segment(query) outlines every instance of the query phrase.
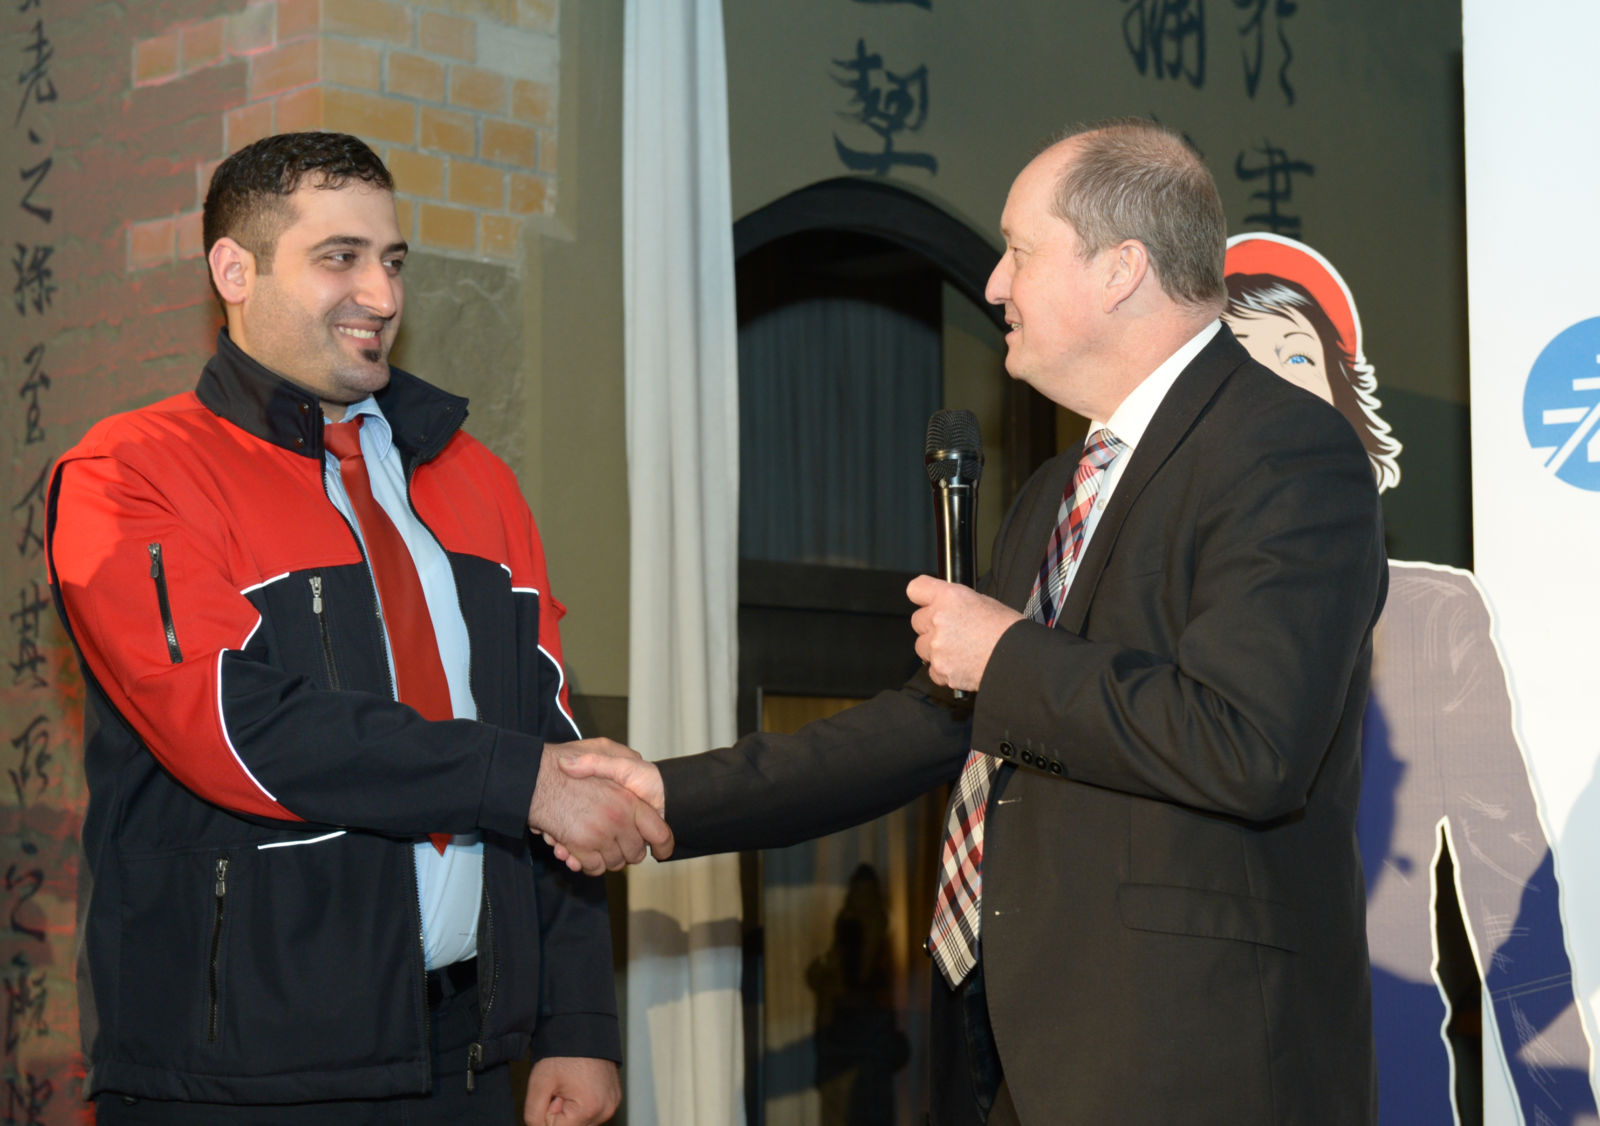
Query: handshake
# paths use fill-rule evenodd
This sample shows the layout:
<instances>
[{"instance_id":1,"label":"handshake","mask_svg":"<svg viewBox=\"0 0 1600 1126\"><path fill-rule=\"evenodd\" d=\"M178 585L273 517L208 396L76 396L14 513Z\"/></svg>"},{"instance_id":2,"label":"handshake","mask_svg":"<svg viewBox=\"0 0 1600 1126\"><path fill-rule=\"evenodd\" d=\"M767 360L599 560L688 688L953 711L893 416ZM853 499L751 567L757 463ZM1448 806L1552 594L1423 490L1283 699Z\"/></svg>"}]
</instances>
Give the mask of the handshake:
<instances>
[{"instance_id":1,"label":"handshake","mask_svg":"<svg viewBox=\"0 0 1600 1126\"><path fill-rule=\"evenodd\" d=\"M658 859L667 859L673 850L673 834L664 820L664 790L659 770L632 749L602 737L546 745L528 815L528 827L541 835L570 870L596 875L644 860L647 850Z\"/></svg>"}]
</instances>

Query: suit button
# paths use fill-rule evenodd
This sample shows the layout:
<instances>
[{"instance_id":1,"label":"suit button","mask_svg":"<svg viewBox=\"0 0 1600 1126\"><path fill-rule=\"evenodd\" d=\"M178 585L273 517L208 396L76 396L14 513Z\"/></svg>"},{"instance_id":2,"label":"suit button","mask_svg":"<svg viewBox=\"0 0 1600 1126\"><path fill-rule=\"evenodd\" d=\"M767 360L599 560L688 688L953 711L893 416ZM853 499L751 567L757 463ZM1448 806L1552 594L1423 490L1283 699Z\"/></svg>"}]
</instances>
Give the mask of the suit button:
<instances>
[{"instance_id":1,"label":"suit button","mask_svg":"<svg viewBox=\"0 0 1600 1126\"><path fill-rule=\"evenodd\" d=\"M1035 765L1035 759L1031 752L1024 750L1021 754L1021 761L1026 765L1030 766Z\"/></svg>"},{"instance_id":2,"label":"suit button","mask_svg":"<svg viewBox=\"0 0 1600 1126\"><path fill-rule=\"evenodd\" d=\"M1060 762L1051 762L1049 767L1051 774L1059 775L1063 774L1063 768Z\"/></svg>"},{"instance_id":3,"label":"suit button","mask_svg":"<svg viewBox=\"0 0 1600 1126\"><path fill-rule=\"evenodd\" d=\"M999 745L999 752L1002 757L1009 759L1016 757L1016 751L1014 745L1009 741L1002 740Z\"/></svg>"}]
</instances>

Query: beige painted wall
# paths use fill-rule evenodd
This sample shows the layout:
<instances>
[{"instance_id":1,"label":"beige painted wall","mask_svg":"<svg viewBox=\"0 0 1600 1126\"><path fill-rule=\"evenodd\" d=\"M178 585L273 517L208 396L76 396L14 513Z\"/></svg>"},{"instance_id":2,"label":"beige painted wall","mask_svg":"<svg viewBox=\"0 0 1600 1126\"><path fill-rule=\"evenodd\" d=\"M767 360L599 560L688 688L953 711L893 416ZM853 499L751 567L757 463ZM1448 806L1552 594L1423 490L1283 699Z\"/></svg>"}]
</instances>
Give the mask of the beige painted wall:
<instances>
[{"instance_id":1,"label":"beige painted wall","mask_svg":"<svg viewBox=\"0 0 1600 1126\"><path fill-rule=\"evenodd\" d=\"M557 129L562 145L551 214L530 216L511 266L421 254L408 269L408 310L398 361L472 398L468 428L510 462L536 518L548 557L553 593L569 609L561 630L572 691L591 696L618 697L627 695L628 523L623 385L621 197L621 116L622 0L586 0L563 7L560 31L560 99Z\"/></svg>"},{"instance_id":2,"label":"beige painted wall","mask_svg":"<svg viewBox=\"0 0 1600 1126\"><path fill-rule=\"evenodd\" d=\"M563 642L574 691L593 696L626 696L628 681L628 522L624 402L621 195L622 0L585 0L566 9L572 16L563 38L563 97L562 133L565 149L557 227L543 228L530 241L525 367L529 375L524 411L525 431L539 437L524 459L523 483L544 537L556 596L570 609L563 626Z\"/></svg>"}]
</instances>

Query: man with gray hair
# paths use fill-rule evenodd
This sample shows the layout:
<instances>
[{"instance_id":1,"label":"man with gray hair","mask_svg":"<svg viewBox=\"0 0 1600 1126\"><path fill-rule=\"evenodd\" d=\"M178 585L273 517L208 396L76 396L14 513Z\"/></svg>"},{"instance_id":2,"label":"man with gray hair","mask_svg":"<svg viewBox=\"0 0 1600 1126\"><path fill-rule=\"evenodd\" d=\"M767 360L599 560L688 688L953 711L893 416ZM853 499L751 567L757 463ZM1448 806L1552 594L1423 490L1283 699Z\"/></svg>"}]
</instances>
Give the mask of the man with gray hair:
<instances>
[{"instance_id":1,"label":"man with gray hair","mask_svg":"<svg viewBox=\"0 0 1600 1126\"><path fill-rule=\"evenodd\" d=\"M1225 222L1212 177L1183 139L1148 121L1117 120L1076 131L1043 151L1016 178L1000 220L1006 246L986 294L1005 310L1008 372L1091 422L1086 440L1036 471L1005 520L980 591L920 576L908 588L924 671L904 687L790 735L755 734L726 749L651 764L587 753L569 768L623 782L665 812L683 854L784 845L878 815L945 781L958 780L948 815L929 951L935 960L932 1120L943 1125L1361 1124L1375 1116L1363 881L1354 828L1360 784L1359 729L1386 573L1377 493L1359 440L1334 408L1255 363L1222 323Z\"/></svg>"}]
</instances>

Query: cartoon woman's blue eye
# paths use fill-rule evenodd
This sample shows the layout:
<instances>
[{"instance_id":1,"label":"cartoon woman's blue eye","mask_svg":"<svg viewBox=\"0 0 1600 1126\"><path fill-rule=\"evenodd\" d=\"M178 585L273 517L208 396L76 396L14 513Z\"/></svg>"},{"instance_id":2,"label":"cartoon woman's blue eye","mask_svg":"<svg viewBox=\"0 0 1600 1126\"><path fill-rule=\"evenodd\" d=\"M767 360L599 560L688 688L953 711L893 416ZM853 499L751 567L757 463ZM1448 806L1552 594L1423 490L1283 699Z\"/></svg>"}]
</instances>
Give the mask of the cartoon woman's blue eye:
<instances>
[{"instance_id":1,"label":"cartoon woman's blue eye","mask_svg":"<svg viewBox=\"0 0 1600 1126\"><path fill-rule=\"evenodd\" d=\"M1296 353L1284 358L1286 363L1292 365L1314 365L1314 361L1308 356L1302 353Z\"/></svg>"}]
</instances>

